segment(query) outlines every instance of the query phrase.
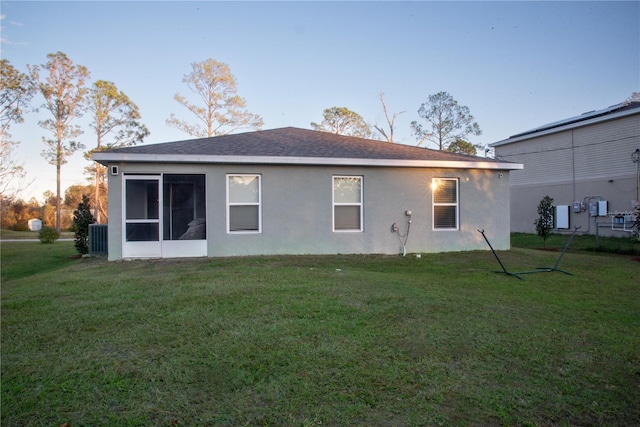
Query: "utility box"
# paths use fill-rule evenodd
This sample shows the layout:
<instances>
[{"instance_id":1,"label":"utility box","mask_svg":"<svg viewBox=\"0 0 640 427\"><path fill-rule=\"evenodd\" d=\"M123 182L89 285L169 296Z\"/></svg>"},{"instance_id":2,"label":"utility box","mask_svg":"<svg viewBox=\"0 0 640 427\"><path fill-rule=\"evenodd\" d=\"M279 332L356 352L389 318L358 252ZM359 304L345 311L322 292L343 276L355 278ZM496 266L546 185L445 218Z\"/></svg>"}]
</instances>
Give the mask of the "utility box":
<instances>
[{"instance_id":1,"label":"utility box","mask_svg":"<svg viewBox=\"0 0 640 427\"><path fill-rule=\"evenodd\" d=\"M557 205L556 208L556 212L555 216L556 222L556 229L569 229L569 205Z\"/></svg>"},{"instance_id":2,"label":"utility box","mask_svg":"<svg viewBox=\"0 0 640 427\"><path fill-rule=\"evenodd\" d=\"M598 201L598 216L606 216L608 212L608 202L606 201Z\"/></svg>"},{"instance_id":3,"label":"utility box","mask_svg":"<svg viewBox=\"0 0 640 427\"><path fill-rule=\"evenodd\" d=\"M601 201L593 202L589 202L589 215L592 216L607 216L608 208L608 203L609 202L600 200Z\"/></svg>"},{"instance_id":4,"label":"utility box","mask_svg":"<svg viewBox=\"0 0 640 427\"><path fill-rule=\"evenodd\" d=\"M576 213L580 213L585 210L584 207L584 202L578 201L574 201L573 204L573 212Z\"/></svg>"}]
</instances>

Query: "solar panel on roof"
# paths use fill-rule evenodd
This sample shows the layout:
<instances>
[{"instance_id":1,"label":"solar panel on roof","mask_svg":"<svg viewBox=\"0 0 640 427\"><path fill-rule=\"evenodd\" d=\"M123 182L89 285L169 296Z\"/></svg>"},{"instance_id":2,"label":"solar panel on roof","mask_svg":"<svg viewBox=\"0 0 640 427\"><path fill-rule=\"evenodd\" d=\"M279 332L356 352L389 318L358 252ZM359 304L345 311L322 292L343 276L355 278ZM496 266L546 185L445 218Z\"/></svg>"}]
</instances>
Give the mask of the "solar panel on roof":
<instances>
[{"instance_id":1,"label":"solar panel on roof","mask_svg":"<svg viewBox=\"0 0 640 427\"><path fill-rule=\"evenodd\" d=\"M640 102L632 102L630 103L621 103L603 109L587 112L580 115L543 125L533 129L517 134L510 136L510 138L518 137L566 125L583 121L602 116L625 109L634 108L640 108Z\"/></svg>"}]
</instances>

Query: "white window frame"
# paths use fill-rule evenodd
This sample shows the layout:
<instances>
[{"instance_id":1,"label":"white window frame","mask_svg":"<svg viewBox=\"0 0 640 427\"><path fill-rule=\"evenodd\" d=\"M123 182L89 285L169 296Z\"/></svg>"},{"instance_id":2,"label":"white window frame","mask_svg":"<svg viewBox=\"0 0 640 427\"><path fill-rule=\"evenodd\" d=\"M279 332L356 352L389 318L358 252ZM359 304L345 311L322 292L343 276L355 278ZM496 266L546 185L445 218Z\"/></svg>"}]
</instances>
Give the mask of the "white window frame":
<instances>
[{"instance_id":1,"label":"white window frame","mask_svg":"<svg viewBox=\"0 0 640 427\"><path fill-rule=\"evenodd\" d=\"M436 177L432 179L432 227L433 231L456 231L460 229L459 207L460 203L460 182L459 178L452 178ZM435 200L435 194L437 186L439 181L451 181L455 182L456 186L456 199L455 203L444 203L440 202L438 204ZM455 207L455 217L456 227L450 227L446 228L442 227L436 227L436 206L451 206Z\"/></svg>"},{"instance_id":2,"label":"white window frame","mask_svg":"<svg viewBox=\"0 0 640 427\"><path fill-rule=\"evenodd\" d=\"M361 175L334 175L331 182L332 200L332 226L333 232L341 233L342 232L362 232L364 229L363 201L364 193L364 177ZM339 203L335 201L335 185L336 179L358 179L360 182L360 203ZM360 227L357 229L336 229L335 216L335 211L337 206L357 206L359 209L359 223Z\"/></svg>"},{"instance_id":3,"label":"white window frame","mask_svg":"<svg viewBox=\"0 0 640 427\"><path fill-rule=\"evenodd\" d=\"M228 234L257 234L262 233L262 176L259 174L231 173L226 175L226 209L227 213L226 217L226 228ZM258 179L258 201L249 203L230 203L230 179L234 177L254 177ZM249 230L231 231L231 206L258 206L258 230Z\"/></svg>"}]
</instances>

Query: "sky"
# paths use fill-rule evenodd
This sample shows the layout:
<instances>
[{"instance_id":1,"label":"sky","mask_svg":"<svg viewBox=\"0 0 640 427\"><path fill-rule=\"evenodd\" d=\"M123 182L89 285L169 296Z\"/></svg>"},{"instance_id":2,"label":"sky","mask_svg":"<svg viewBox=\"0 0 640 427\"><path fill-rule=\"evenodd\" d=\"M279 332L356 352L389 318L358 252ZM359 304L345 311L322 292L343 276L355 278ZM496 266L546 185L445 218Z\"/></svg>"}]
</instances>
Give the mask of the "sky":
<instances>
[{"instance_id":1,"label":"sky","mask_svg":"<svg viewBox=\"0 0 640 427\"><path fill-rule=\"evenodd\" d=\"M359 113L369 124L387 125L379 98L382 91L390 114L404 112L396 118L395 141L413 146L416 142L409 123L421 120L417 111L432 93L447 92L461 105L467 106L482 130L482 135L469 137L470 142L484 146L537 126L618 104L640 89L640 2L522 2L426 2L340 1L320 2L109 1L62 2L1 1L1 56L23 73L29 65L46 64L48 53L63 52L75 63L89 68L91 81L110 80L140 108L143 122L151 132L145 145L193 138L165 123L172 113L191 122L193 116L173 99L175 93L192 96L182 79L191 69L191 63L212 59L228 64L237 81L238 94L247 101L247 110L264 118L264 130L289 126L311 129L310 122L321 122L323 110L337 105ZM43 202L46 189L55 192L55 168L40 155L45 148L42 137L50 137L37 123L50 117L42 110L26 114L24 123L11 126L11 140L20 142L14 158L24 165L30 186L19 195L26 200L33 197ZM62 166L62 187L87 184L84 168L90 164L79 151ZM97 141L90 128L88 115L74 121L86 131L78 139L90 150ZM35 108L44 102L38 95L31 101Z\"/></svg>"}]
</instances>

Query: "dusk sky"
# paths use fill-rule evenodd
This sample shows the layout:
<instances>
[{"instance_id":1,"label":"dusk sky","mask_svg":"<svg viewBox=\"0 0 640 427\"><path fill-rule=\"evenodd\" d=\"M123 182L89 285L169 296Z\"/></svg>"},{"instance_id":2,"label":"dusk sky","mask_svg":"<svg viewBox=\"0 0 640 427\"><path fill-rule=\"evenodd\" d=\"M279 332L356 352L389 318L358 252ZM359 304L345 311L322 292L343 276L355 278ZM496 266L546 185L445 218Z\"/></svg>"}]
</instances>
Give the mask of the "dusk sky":
<instances>
[{"instance_id":1,"label":"dusk sky","mask_svg":"<svg viewBox=\"0 0 640 427\"><path fill-rule=\"evenodd\" d=\"M360 114L370 124L386 125L378 94L384 92L389 113L405 111L396 121L396 141L415 145L409 122L419 119L417 111L430 95L444 90L470 110L484 133L469 138L473 144L486 145L538 126L622 102L640 88L640 2L204 2L61 2L1 1L2 56L23 73L28 66L47 63L47 53L64 52L75 63L88 67L92 83L98 80L112 81L140 107L143 121L151 133L145 144L183 140L191 137L165 124L171 113L191 121L189 112L172 99L175 92L191 97L181 77L190 71L190 64L212 58L228 64L237 81L239 95L246 99L248 111L263 116L265 129L291 126L310 129L310 122L321 122L323 109L335 106L346 107ZM49 136L37 123L50 117L43 111L25 115L25 122L11 127L12 140L21 142L15 157L25 165L28 180L36 180L20 197L43 200L42 192L55 189L55 168L40 155L45 148L41 137ZM82 170L89 164L78 151L62 169L62 188L87 182ZM79 138L89 150L96 145L86 116L76 121L86 132ZM31 102L36 107L43 103L38 95Z\"/></svg>"}]
</instances>

